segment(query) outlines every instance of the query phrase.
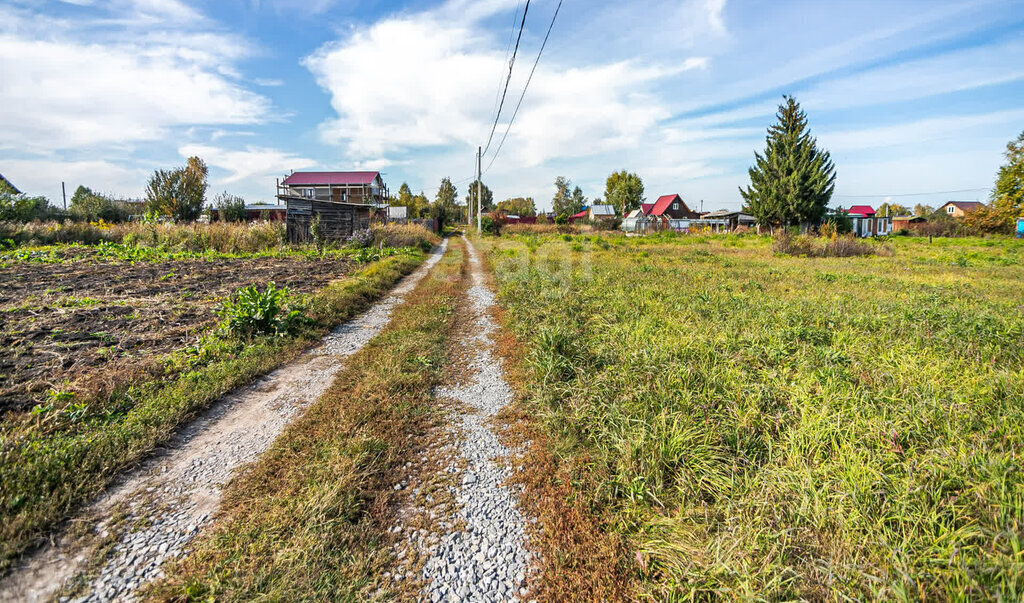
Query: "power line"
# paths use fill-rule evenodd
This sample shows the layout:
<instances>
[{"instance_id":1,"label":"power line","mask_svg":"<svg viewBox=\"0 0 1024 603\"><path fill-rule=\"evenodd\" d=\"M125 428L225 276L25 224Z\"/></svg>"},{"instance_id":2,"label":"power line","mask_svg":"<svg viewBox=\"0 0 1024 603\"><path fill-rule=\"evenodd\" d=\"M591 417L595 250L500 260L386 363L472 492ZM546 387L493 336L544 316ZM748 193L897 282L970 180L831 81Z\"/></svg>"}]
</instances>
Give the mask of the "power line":
<instances>
[{"instance_id":1,"label":"power line","mask_svg":"<svg viewBox=\"0 0 1024 603\"><path fill-rule=\"evenodd\" d=\"M524 9L515 45L509 65L509 69L501 99L489 137L485 147L484 154L489 149L503 106L508 87L510 82L515 61L523 30L525 25L525 21L528 11L530 0L527 0Z\"/></svg>"},{"instance_id":2,"label":"power line","mask_svg":"<svg viewBox=\"0 0 1024 603\"><path fill-rule=\"evenodd\" d=\"M516 23L519 19L519 9L522 3L518 1L513 16L512 24L506 45L505 60L506 64L508 62L512 47L513 40L515 37L516 27ZM500 97L501 96L503 73L499 73L498 85L495 91L495 97L492 111L497 111Z\"/></svg>"},{"instance_id":3,"label":"power line","mask_svg":"<svg viewBox=\"0 0 1024 603\"><path fill-rule=\"evenodd\" d=\"M858 195L841 195L837 194L832 196L843 198L861 198L894 197L908 197L945 194L964 193L970 192L985 191L990 189L986 187L980 188L943 191L914 193L894 194Z\"/></svg>"},{"instance_id":4,"label":"power line","mask_svg":"<svg viewBox=\"0 0 1024 603\"><path fill-rule=\"evenodd\" d=\"M495 153L492 157L485 172L488 171L496 159L508 135L512 125L517 115L545 47L562 4L562 0L559 0L558 4L537 56L514 111Z\"/></svg>"}]
</instances>

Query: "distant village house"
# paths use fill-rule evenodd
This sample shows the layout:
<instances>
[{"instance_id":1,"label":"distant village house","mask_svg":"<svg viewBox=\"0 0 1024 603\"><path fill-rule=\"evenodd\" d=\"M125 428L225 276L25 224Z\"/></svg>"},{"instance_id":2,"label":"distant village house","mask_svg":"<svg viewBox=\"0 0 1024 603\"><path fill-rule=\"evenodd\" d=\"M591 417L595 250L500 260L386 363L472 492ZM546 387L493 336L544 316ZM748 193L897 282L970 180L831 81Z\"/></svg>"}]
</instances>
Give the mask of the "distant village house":
<instances>
[{"instance_id":1,"label":"distant village house","mask_svg":"<svg viewBox=\"0 0 1024 603\"><path fill-rule=\"evenodd\" d=\"M850 207L847 213L852 222L852 231L855 236L862 237L883 236L891 233L893 228L893 222L891 217L877 216L876 212L871 206L865 205L857 205Z\"/></svg>"},{"instance_id":2,"label":"distant village house","mask_svg":"<svg viewBox=\"0 0 1024 603\"><path fill-rule=\"evenodd\" d=\"M975 201L949 201L939 208L938 211L944 213L949 216L955 218L962 218L968 213L982 206L982 203Z\"/></svg>"}]
</instances>

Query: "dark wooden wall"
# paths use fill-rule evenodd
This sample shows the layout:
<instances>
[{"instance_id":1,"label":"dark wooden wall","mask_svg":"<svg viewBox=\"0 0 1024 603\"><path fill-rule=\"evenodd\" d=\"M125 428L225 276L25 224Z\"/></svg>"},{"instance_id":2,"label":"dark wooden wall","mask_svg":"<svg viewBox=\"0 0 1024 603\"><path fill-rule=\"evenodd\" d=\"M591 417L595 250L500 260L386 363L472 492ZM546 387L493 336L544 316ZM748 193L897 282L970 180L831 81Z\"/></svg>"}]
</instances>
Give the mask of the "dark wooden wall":
<instances>
[{"instance_id":1,"label":"dark wooden wall","mask_svg":"<svg viewBox=\"0 0 1024 603\"><path fill-rule=\"evenodd\" d=\"M306 243L312 241L310 226L315 216L320 216L320 223L325 239L334 241L345 240L356 230L369 227L370 215L370 207L306 199L286 198L287 212L286 227L289 243Z\"/></svg>"}]
</instances>

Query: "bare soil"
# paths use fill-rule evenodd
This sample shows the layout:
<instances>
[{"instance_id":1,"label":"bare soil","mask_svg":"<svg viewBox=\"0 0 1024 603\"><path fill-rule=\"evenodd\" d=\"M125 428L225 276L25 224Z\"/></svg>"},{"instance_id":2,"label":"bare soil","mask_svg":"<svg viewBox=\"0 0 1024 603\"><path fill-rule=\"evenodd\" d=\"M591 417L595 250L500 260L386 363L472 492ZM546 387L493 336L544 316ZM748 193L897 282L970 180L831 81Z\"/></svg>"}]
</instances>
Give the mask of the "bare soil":
<instances>
[{"instance_id":1,"label":"bare soil","mask_svg":"<svg viewBox=\"0 0 1024 603\"><path fill-rule=\"evenodd\" d=\"M0 419L12 411L23 411L45 401L51 391L102 393L102 389L122 381L120 373L129 372L136 376L156 369L162 355L196 343L198 336L215 324L217 304L239 288L253 284L262 287L271 282L300 294L311 293L350 271L355 264L346 259L308 259L301 257L275 257L236 259L192 259L141 263L99 261L86 255L64 263L15 262L0 268Z\"/></svg>"}]
</instances>

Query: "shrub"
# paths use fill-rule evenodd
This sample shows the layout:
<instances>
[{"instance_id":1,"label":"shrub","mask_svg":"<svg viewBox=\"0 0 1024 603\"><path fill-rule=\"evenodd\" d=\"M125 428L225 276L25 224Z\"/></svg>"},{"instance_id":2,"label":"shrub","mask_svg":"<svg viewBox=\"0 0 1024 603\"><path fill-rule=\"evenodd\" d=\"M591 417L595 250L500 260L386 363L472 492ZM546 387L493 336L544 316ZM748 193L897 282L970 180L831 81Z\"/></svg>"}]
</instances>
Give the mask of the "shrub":
<instances>
[{"instance_id":1,"label":"shrub","mask_svg":"<svg viewBox=\"0 0 1024 603\"><path fill-rule=\"evenodd\" d=\"M49 205L46 197L31 197L24 194L17 194L9 192L0 192L0 221L28 222L34 220L44 220L59 216L59 211Z\"/></svg>"},{"instance_id":2,"label":"shrub","mask_svg":"<svg viewBox=\"0 0 1024 603\"><path fill-rule=\"evenodd\" d=\"M886 255L891 255L889 248L858 240L851 235L824 237L816 237L805 235L794 235L784 230L774 238L773 245L774 252L795 256L818 257L849 257L873 255L877 254Z\"/></svg>"},{"instance_id":3,"label":"shrub","mask_svg":"<svg viewBox=\"0 0 1024 603\"><path fill-rule=\"evenodd\" d=\"M310 235L317 250L323 250L326 243L326 237L323 228L320 214L316 213L310 223Z\"/></svg>"},{"instance_id":4,"label":"shrub","mask_svg":"<svg viewBox=\"0 0 1024 603\"><path fill-rule=\"evenodd\" d=\"M226 222L232 222L245 221L248 216L245 206L245 202L243 198L230 194L225 191L215 196L214 204L218 212L218 218Z\"/></svg>"},{"instance_id":5,"label":"shrub","mask_svg":"<svg viewBox=\"0 0 1024 603\"><path fill-rule=\"evenodd\" d=\"M75 219L93 222L101 220L110 223L124 222L128 219L129 213L124 203L116 201L105 195L97 193L84 186L79 186L72 197L69 213Z\"/></svg>"},{"instance_id":6,"label":"shrub","mask_svg":"<svg viewBox=\"0 0 1024 603\"><path fill-rule=\"evenodd\" d=\"M375 236L372 230L368 228L354 231L348 238L347 241L348 246L355 248L366 248L373 244Z\"/></svg>"},{"instance_id":7,"label":"shrub","mask_svg":"<svg viewBox=\"0 0 1024 603\"><path fill-rule=\"evenodd\" d=\"M485 233L500 236L503 227L506 223L506 219L502 216L484 215L481 220L481 230Z\"/></svg>"},{"instance_id":8,"label":"shrub","mask_svg":"<svg viewBox=\"0 0 1024 603\"><path fill-rule=\"evenodd\" d=\"M614 231L619 229L622 223L622 219L617 217L613 219L603 220L598 220L591 223L594 229L600 231Z\"/></svg>"},{"instance_id":9,"label":"shrub","mask_svg":"<svg viewBox=\"0 0 1024 603\"><path fill-rule=\"evenodd\" d=\"M288 288L277 288L274 283L269 283L264 291L260 291L254 284L240 289L222 305L219 312L223 322L224 329L237 336L248 337L263 334L271 334L281 336L289 334L303 319L301 310L284 308L288 295Z\"/></svg>"}]
</instances>

